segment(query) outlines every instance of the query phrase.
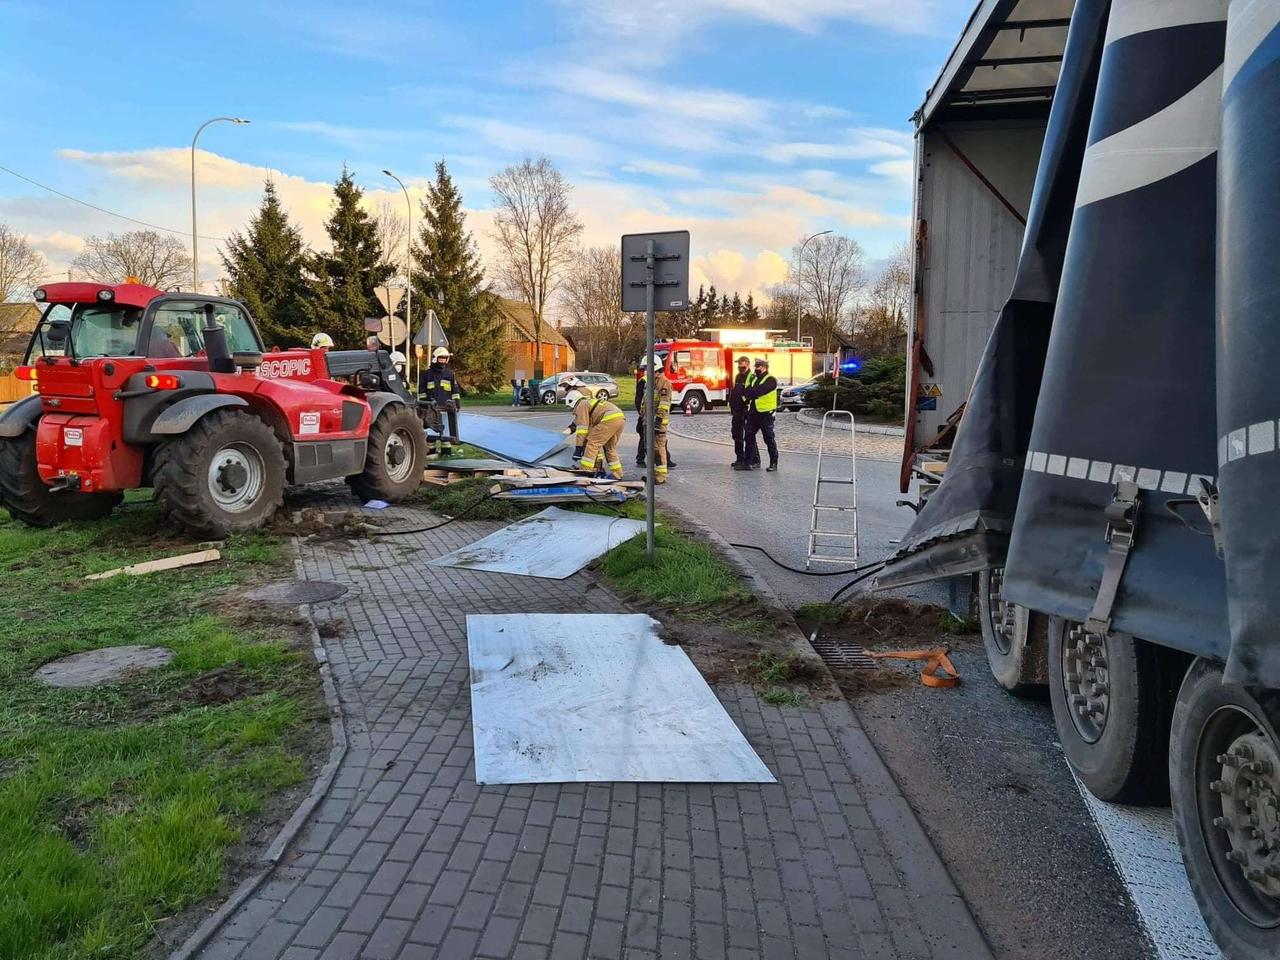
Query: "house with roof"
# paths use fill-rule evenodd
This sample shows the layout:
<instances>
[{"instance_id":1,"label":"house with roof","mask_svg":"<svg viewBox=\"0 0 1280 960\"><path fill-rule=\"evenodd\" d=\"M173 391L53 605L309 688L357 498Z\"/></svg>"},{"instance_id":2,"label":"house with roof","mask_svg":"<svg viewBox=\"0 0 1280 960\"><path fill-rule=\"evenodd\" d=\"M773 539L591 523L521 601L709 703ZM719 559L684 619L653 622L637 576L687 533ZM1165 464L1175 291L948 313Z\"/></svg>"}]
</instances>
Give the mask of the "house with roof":
<instances>
[{"instance_id":1,"label":"house with roof","mask_svg":"<svg viewBox=\"0 0 1280 960\"><path fill-rule=\"evenodd\" d=\"M534 333L534 314L529 304L499 297L499 309L504 321L504 333L508 356L506 366L507 379L534 379L535 373L536 347ZM575 369L576 355L573 347L560 331L545 319L540 330L542 377Z\"/></svg>"},{"instance_id":2,"label":"house with roof","mask_svg":"<svg viewBox=\"0 0 1280 960\"><path fill-rule=\"evenodd\" d=\"M17 380L13 373L14 368L20 364L24 357L32 334L41 316L41 309L33 302L6 303L0 303L0 406L13 402L31 394L33 385L29 382Z\"/></svg>"}]
</instances>

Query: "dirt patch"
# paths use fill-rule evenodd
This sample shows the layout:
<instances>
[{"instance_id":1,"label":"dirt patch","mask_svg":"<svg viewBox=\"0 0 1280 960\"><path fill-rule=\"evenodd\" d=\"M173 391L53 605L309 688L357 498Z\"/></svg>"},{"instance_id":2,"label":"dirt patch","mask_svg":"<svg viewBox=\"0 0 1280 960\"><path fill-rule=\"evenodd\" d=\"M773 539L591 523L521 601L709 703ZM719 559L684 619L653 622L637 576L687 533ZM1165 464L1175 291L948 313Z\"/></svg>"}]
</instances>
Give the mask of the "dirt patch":
<instances>
[{"instance_id":1,"label":"dirt patch","mask_svg":"<svg viewBox=\"0 0 1280 960\"><path fill-rule=\"evenodd\" d=\"M326 639L338 637L342 635L346 625L345 619L341 618L330 618L316 621L315 625L319 636Z\"/></svg>"},{"instance_id":2,"label":"dirt patch","mask_svg":"<svg viewBox=\"0 0 1280 960\"><path fill-rule=\"evenodd\" d=\"M279 535L311 538L322 542L367 539L370 533L386 525L387 520L362 509L324 509L317 507L307 506L280 511L273 520L271 526L272 531Z\"/></svg>"},{"instance_id":3,"label":"dirt patch","mask_svg":"<svg viewBox=\"0 0 1280 960\"><path fill-rule=\"evenodd\" d=\"M896 598L866 598L846 608L832 608L828 605L799 609L795 616L807 634L817 630L822 638L874 652L941 649L949 651L981 648L981 639L970 622L958 620L942 607L918 604ZM920 684L922 662L885 659L873 666L833 668L832 672L842 691L850 697L873 695Z\"/></svg>"}]
</instances>

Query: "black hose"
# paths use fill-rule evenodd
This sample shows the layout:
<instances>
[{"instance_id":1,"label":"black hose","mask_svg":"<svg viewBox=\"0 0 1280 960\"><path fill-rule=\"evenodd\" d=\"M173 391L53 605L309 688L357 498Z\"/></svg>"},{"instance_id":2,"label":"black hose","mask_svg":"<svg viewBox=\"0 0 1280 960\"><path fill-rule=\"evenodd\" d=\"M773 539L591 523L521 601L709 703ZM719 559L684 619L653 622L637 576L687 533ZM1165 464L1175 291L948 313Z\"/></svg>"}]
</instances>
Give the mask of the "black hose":
<instances>
[{"instance_id":1,"label":"black hose","mask_svg":"<svg viewBox=\"0 0 1280 960\"><path fill-rule=\"evenodd\" d=\"M811 571L793 567L780 561L763 548L755 545L736 543L729 544L737 548L757 551L765 555L772 563L781 568L797 574L816 577L840 576L858 573L869 568L865 566L833 571ZM878 562L875 566L881 566L883 562Z\"/></svg>"},{"instance_id":2,"label":"black hose","mask_svg":"<svg viewBox=\"0 0 1280 960\"><path fill-rule=\"evenodd\" d=\"M443 527L455 521L463 518L487 500L495 496L499 491L487 491L483 496L477 499L457 514L439 523L416 528L384 531L373 531L369 533L369 537L378 537L413 534L432 531Z\"/></svg>"},{"instance_id":3,"label":"black hose","mask_svg":"<svg viewBox=\"0 0 1280 960\"><path fill-rule=\"evenodd\" d=\"M837 590L832 596L829 602L836 603L843 594L858 583L877 572L885 566L888 561L881 561L865 569L866 571Z\"/></svg>"}]
</instances>

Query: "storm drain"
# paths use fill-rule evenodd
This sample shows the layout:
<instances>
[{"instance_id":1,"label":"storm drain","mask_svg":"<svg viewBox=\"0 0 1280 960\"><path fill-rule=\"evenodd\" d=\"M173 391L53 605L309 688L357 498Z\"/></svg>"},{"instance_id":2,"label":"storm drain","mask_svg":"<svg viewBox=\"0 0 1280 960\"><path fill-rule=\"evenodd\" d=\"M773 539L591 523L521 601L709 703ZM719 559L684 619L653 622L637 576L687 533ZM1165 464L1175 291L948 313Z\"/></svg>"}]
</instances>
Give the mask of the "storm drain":
<instances>
[{"instance_id":1,"label":"storm drain","mask_svg":"<svg viewBox=\"0 0 1280 960\"><path fill-rule=\"evenodd\" d=\"M298 580L269 584L249 592L245 595L251 599L266 603L289 605L310 604L324 602L336 599L348 592L348 586L333 582L314 580Z\"/></svg>"},{"instance_id":2,"label":"storm drain","mask_svg":"<svg viewBox=\"0 0 1280 960\"><path fill-rule=\"evenodd\" d=\"M813 648L832 669L876 669L878 665L876 660L868 654L864 647L856 643L832 637L824 637L817 630L810 636L810 643Z\"/></svg>"}]
</instances>

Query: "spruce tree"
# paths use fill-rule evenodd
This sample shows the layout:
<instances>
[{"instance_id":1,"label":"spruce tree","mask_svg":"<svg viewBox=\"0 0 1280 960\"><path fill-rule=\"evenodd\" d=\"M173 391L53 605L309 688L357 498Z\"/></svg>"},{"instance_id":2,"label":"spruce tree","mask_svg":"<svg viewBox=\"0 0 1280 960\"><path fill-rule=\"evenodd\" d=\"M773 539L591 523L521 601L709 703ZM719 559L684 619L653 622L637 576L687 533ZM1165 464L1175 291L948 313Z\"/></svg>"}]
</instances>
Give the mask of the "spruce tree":
<instances>
[{"instance_id":1,"label":"spruce tree","mask_svg":"<svg viewBox=\"0 0 1280 960\"><path fill-rule=\"evenodd\" d=\"M267 348L293 346L310 342L307 306L307 286L303 271L306 255L299 229L290 223L272 182L265 182L262 204L249 223L244 234L232 234L221 256L230 279L231 295L242 302L256 320Z\"/></svg>"},{"instance_id":2,"label":"spruce tree","mask_svg":"<svg viewBox=\"0 0 1280 960\"><path fill-rule=\"evenodd\" d=\"M759 323L761 316L758 308L754 303L753 295L750 292L744 306L743 323L747 325L755 326Z\"/></svg>"},{"instance_id":3,"label":"spruce tree","mask_svg":"<svg viewBox=\"0 0 1280 960\"><path fill-rule=\"evenodd\" d=\"M708 327L714 327L718 325L719 315L719 302L714 284L711 284L708 291L706 305L703 311L703 317L704 321L703 326Z\"/></svg>"},{"instance_id":4,"label":"spruce tree","mask_svg":"<svg viewBox=\"0 0 1280 960\"><path fill-rule=\"evenodd\" d=\"M483 287L484 276L471 234L466 229L461 195L442 160L436 164L436 177L422 202L423 219L418 242L414 246L414 331L418 330L429 308L435 309L449 342L453 366L464 388L486 392L502 385L507 352L497 297Z\"/></svg>"},{"instance_id":5,"label":"spruce tree","mask_svg":"<svg viewBox=\"0 0 1280 960\"><path fill-rule=\"evenodd\" d=\"M744 310L742 301L738 292L735 290L730 306L729 316L733 323L738 324L742 323L744 319Z\"/></svg>"},{"instance_id":6,"label":"spruce tree","mask_svg":"<svg viewBox=\"0 0 1280 960\"><path fill-rule=\"evenodd\" d=\"M732 319L731 303L727 294L723 294L720 301L717 312L719 320L723 322Z\"/></svg>"},{"instance_id":7,"label":"spruce tree","mask_svg":"<svg viewBox=\"0 0 1280 960\"><path fill-rule=\"evenodd\" d=\"M381 249L375 222L360 204L363 195L346 166L334 187L334 208L326 227L332 247L330 252L313 254L307 263L311 273L312 300L310 306L311 320L317 330L328 333L338 347L352 349L363 346L367 335L363 327L364 317L381 317L384 313L374 291L391 277L395 267L382 263Z\"/></svg>"}]
</instances>

